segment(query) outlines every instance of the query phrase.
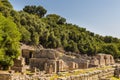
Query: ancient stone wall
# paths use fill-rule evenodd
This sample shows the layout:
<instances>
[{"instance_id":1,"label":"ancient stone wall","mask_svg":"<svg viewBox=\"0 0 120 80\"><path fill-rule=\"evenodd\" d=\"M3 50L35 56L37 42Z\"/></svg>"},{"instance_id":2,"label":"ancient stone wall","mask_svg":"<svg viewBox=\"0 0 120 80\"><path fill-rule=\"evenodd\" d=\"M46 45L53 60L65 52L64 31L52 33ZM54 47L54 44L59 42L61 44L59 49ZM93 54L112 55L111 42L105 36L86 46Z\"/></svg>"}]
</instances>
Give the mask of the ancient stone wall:
<instances>
[{"instance_id":1,"label":"ancient stone wall","mask_svg":"<svg viewBox=\"0 0 120 80\"><path fill-rule=\"evenodd\" d=\"M35 67L41 70L44 70L44 66L45 64L48 60L48 58L31 58L30 61L30 67L31 69Z\"/></svg>"},{"instance_id":2,"label":"ancient stone wall","mask_svg":"<svg viewBox=\"0 0 120 80\"><path fill-rule=\"evenodd\" d=\"M33 55L33 58L43 58L54 59L54 60L60 56L58 55L60 55L58 51L51 49L45 49L41 50Z\"/></svg>"},{"instance_id":3,"label":"ancient stone wall","mask_svg":"<svg viewBox=\"0 0 120 80\"><path fill-rule=\"evenodd\" d=\"M105 58L105 63L106 65L110 65L111 63L111 55L105 55L104 60Z\"/></svg>"},{"instance_id":4,"label":"ancient stone wall","mask_svg":"<svg viewBox=\"0 0 120 80\"><path fill-rule=\"evenodd\" d=\"M58 80L107 80L108 77L110 77L114 76L114 70L116 69L112 68L110 69L102 70L98 70L91 72L86 73L77 75L72 75L67 77L61 78L56 79Z\"/></svg>"},{"instance_id":5,"label":"ancient stone wall","mask_svg":"<svg viewBox=\"0 0 120 80\"><path fill-rule=\"evenodd\" d=\"M78 68L78 63L72 62L73 61L69 62L68 61L69 66L69 70L79 69Z\"/></svg>"},{"instance_id":6,"label":"ancient stone wall","mask_svg":"<svg viewBox=\"0 0 120 80\"><path fill-rule=\"evenodd\" d=\"M112 55L110 55L110 60L111 64L115 64L115 61Z\"/></svg>"},{"instance_id":7,"label":"ancient stone wall","mask_svg":"<svg viewBox=\"0 0 120 80\"><path fill-rule=\"evenodd\" d=\"M57 63L56 67L57 65L57 72L60 72L69 70L69 66L68 63L62 60L58 60Z\"/></svg>"},{"instance_id":8,"label":"ancient stone wall","mask_svg":"<svg viewBox=\"0 0 120 80\"><path fill-rule=\"evenodd\" d=\"M25 63L24 58L19 58L21 59L16 59L14 60L14 64L11 68L11 69L16 71L17 72L24 72L25 70L24 65L25 67Z\"/></svg>"},{"instance_id":9,"label":"ancient stone wall","mask_svg":"<svg viewBox=\"0 0 120 80\"><path fill-rule=\"evenodd\" d=\"M98 54L94 57L98 59L96 60L93 60L95 59L91 60L91 64L93 64L94 61L94 64L98 65L98 66L102 66L111 65L115 63L113 56L108 54ZM98 60L98 64L97 64L97 60Z\"/></svg>"},{"instance_id":10,"label":"ancient stone wall","mask_svg":"<svg viewBox=\"0 0 120 80\"><path fill-rule=\"evenodd\" d=\"M81 74L75 75L71 75L69 76L56 78L55 80L108 80L106 78L114 76L114 74L115 68L108 68L110 69L98 70L89 72ZM43 75L44 76L36 75L28 75L24 74L26 75L18 74L20 75L12 74L0 74L0 80L50 80L50 76L45 75L47 76Z\"/></svg>"},{"instance_id":11,"label":"ancient stone wall","mask_svg":"<svg viewBox=\"0 0 120 80\"><path fill-rule=\"evenodd\" d=\"M0 80L11 80L11 75L7 73L0 73Z\"/></svg>"},{"instance_id":12,"label":"ancient stone wall","mask_svg":"<svg viewBox=\"0 0 120 80\"><path fill-rule=\"evenodd\" d=\"M81 69L85 69L89 68L89 60L84 60L86 61L82 61L78 63L78 68Z\"/></svg>"},{"instance_id":13,"label":"ancient stone wall","mask_svg":"<svg viewBox=\"0 0 120 80\"><path fill-rule=\"evenodd\" d=\"M56 66L57 64L55 60L51 60L47 61L44 65L44 69L46 72L46 73L50 74L58 72L57 71L57 67Z\"/></svg>"},{"instance_id":14,"label":"ancient stone wall","mask_svg":"<svg viewBox=\"0 0 120 80\"><path fill-rule=\"evenodd\" d=\"M99 65L99 60L95 57L93 57L90 61L89 67L98 67Z\"/></svg>"},{"instance_id":15,"label":"ancient stone wall","mask_svg":"<svg viewBox=\"0 0 120 80\"><path fill-rule=\"evenodd\" d=\"M99 61L99 65L101 66L105 66L105 54L100 54L96 55L96 57Z\"/></svg>"}]
</instances>

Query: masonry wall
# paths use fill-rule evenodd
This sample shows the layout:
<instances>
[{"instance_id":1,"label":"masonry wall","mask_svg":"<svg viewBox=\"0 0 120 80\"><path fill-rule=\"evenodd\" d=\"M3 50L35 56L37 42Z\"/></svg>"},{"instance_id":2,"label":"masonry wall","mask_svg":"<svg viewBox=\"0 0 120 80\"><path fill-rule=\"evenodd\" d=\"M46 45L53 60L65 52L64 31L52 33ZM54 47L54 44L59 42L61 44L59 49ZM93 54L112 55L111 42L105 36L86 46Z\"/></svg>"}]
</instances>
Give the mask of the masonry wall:
<instances>
[{"instance_id":1,"label":"masonry wall","mask_svg":"<svg viewBox=\"0 0 120 80\"><path fill-rule=\"evenodd\" d=\"M115 68L111 68L103 70L98 70L91 72L86 73L77 75L73 75L66 77L54 79L57 80L106 80L106 78L114 76L114 74ZM13 74L14 75L6 74L0 74L0 80L34 80L38 79L39 80L50 80L50 77L45 77L44 75L44 77L37 75L30 75L32 76L26 75L17 75L17 76Z\"/></svg>"},{"instance_id":2,"label":"masonry wall","mask_svg":"<svg viewBox=\"0 0 120 80\"><path fill-rule=\"evenodd\" d=\"M0 80L11 80L11 75L7 73L0 73Z\"/></svg>"},{"instance_id":3,"label":"masonry wall","mask_svg":"<svg viewBox=\"0 0 120 80\"><path fill-rule=\"evenodd\" d=\"M68 77L56 79L59 80L108 80L106 78L114 76L114 70L116 69L112 68L110 69L102 70L98 70L96 71L83 74L77 75L72 75Z\"/></svg>"}]
</instances>

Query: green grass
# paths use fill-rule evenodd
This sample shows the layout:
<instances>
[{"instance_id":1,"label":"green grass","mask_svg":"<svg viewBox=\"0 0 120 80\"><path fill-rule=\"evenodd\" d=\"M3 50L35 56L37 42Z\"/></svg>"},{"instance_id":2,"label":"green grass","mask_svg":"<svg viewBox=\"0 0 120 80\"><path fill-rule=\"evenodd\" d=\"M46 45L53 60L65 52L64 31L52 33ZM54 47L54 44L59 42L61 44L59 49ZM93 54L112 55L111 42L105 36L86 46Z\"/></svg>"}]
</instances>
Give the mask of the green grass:
<instances>
[{"instance_id":1,"label":"green grass","mask_svg":"<svg viewBox=\"0 0 120 80\"><path fill-rule=\"evenodd\" d=\"M65 77L73 75L86 74L84 73L92 72L98 70L103 70L108 69L113 67L107 66L99 68L94 68L82 69L78 69L68 72L70 71L66 72L59 72L59 74L56 74L52 76L50 80L54 80L56 78ZM120 80L120 79L114 79L114 77L112 77L112 80Z\"/></svg>"},{"instance_id":2,"label":"green grass","mask_svg":"<svg viewBox=\"0 0 120 80\"><path fill-rule=\"evenodd\" d=\"M117 77L112 77L111 80L120 80L120 79L116 78Z\"/></svg>"}]
</instances>

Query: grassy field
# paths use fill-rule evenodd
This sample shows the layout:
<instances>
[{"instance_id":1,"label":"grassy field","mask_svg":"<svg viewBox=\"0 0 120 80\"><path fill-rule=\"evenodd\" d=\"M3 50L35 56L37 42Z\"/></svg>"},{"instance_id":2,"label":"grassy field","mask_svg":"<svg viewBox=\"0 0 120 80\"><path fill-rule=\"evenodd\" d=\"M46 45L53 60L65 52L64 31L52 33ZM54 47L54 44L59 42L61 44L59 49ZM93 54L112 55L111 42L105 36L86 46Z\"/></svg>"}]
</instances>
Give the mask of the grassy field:
<instances>
[{"instance_id":1,"label":"grassy field","mask_svg":"<svg viewBox=\"0 0 120 80\"><path fill-rule=\"evenodd\" d=\"M103 70L108 69L113 67L109 66L105 66L107 67L97 68L93 68L83 69L79 69L75 70L68 72L70 71L66 72L59 72L59 74L54 74L51 78L50 80L54 80L56 78L61 78L59 77L63 78L68 76L75 75L84 74L89 72L93 72L97 70ZM120 79L115 79L117 78L112 77L112 80L120 80Z\"/></svg>"},{"instance_id":2,"label":"grassy field","mask_svg":"<svg viewBox=\"0 0 120 80\"><path fill-rule=\"evenodd\" d=\"M111 80L120 80L120 79L113 77L112 76Z\"/></svg>"}]
</instances>

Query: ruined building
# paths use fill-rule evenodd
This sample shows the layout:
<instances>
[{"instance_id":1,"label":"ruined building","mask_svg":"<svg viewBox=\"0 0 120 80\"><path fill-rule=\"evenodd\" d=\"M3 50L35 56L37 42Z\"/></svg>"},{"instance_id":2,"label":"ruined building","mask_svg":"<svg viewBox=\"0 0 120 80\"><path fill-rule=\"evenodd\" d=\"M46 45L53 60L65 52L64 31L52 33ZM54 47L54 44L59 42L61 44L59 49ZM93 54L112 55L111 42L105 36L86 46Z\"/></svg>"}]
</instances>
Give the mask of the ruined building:
<instances>
[{"instance_id":1,"label":"ruined building","mask_svg":"<svg viewBox=\"0 0 120 80\"><path fill-rule=\"evenodd\" d=\"M77 69L85 69L91 67L97 67L102 66L111 65L115 63L113 57L113 56L105 54L103 54L101 53L94 56L90 57L86 55L80 55L73 53L72 52L70 56L69 54L71 53L66 54L58 51L54 49L45 49L41 47L36 49L34 48L36 47L32 47L22 44L21 50L22 54L20 59L16 60L15 59L15 63L12 69L18 71L24 71L25 68L24 67L25 65L29 66L31 70L35 69L36 68L40 70L41 71L45 71L47 73L55 73L59 72L72 70Z\"/></svg>"}]
</instances>

